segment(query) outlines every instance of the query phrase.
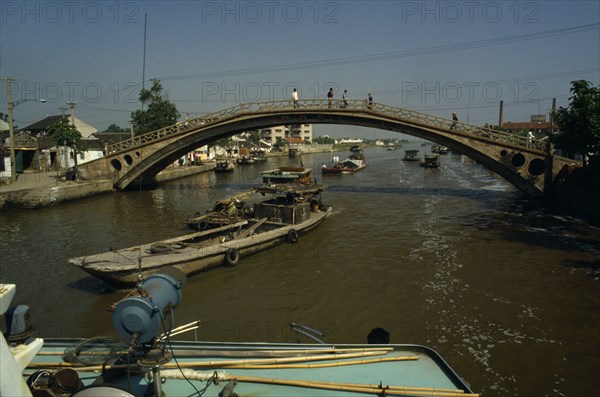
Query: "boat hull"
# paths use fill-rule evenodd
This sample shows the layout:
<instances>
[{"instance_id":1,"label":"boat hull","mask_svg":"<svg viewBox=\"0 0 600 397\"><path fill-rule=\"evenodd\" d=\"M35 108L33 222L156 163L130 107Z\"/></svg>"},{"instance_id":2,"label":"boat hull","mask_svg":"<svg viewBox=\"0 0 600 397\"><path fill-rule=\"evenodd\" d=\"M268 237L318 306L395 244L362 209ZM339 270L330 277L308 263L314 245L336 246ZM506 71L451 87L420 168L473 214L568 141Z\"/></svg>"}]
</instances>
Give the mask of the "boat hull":
<instances>
[{"instance_id":1,"label":"boat hull","mask_svg":"<svg viewBox=\"0 0 600 397\"><path fill-rule=\"evenodd\" d=\"M193 236L200 233L195 233L177 238L163 241L95 255L70 259L69 263L79 267L88 273L107 282L112 285L134 285L138 280L139 271L136 264L137 258L142 257L141 274L145 276L158 273L168 267L175 267L189 277L201 272L225 265L229 265L227 255L237 255L236 261L285 242L289 239L289 234L292 229L299 235L309 232L322 223L331 212L331 207L323 206L321 211L312 213L309 219L299 224L291 225L281 225L272 230L237 239L199 248L192 248L186 247L164 253L148 254L154 244L167 244L176 245L186 241L187 236Z\"/></svg>"},{"instance_id":2,"label":"boat hull","mask_svg":"<svg viewBox=\"0 0 600 397\"><path fill-rule=\"evenodd\" d=\"M366 165L364 165L354 168L349 168L347 167L343 168L329 167L325 167L321 168L321 173L324 175L333 175L350 174L358 172L366 168Z\"/></svg>"}]
</instances>

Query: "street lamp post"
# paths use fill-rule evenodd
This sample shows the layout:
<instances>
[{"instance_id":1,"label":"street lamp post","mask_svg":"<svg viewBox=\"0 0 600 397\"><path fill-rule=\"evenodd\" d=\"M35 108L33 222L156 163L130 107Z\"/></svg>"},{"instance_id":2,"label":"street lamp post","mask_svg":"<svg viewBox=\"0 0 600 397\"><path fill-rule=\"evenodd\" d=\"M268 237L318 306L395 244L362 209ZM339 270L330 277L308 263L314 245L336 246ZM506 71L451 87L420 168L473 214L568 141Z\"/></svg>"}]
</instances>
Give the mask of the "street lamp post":
<instances>
[{"instance_id":1,"label":"street lamp post","mask_svg":"<svg viewBox=\"0 0 600 397\"><path fill-rule=\"evenodd\" d=\"M13 113L13 109L20 104L25 102L32 101L45 103L46 101L43 99L36 100L34 99L24 99L14 102L12 101L11 88L11 82L12 78L8 77L4 78L7 82L7 101L9 130L10 150L11 179L11 182L15 182L16 178L16 164L15 147L14 136Z\"/></svg>"}]
</instances>

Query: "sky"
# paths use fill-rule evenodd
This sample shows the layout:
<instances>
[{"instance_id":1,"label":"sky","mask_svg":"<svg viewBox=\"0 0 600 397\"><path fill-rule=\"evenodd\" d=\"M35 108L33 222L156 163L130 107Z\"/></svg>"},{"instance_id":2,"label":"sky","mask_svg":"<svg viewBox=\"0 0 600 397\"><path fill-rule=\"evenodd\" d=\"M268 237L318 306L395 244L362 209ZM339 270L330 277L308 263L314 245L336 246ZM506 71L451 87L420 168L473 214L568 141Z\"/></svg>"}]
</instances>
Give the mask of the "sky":
<instances>
[{"instance_id":1,"label":"sky","mask_svg":"<svg viewBox=\"0 0 600 397\"><path fill-rule=\"evenodd\" d=\"M527 121L532 114L549 114L554 97L558 106L567 106L572 80L586 79L596 86L600 85L600 1L284 1L16 1L0 1L0 77L12 77L12 102L28 100L18 104L13 113L16 125L25 126L49 115L60 114L70 101L75 102L75 116L101 130L114 123L128 128L131 112L140 108L138 97L142 84L148 89L151 79L159 78L170 101L174 102L183 117L196 117L246 102L289 99L294 86L305 99L324 98L330 86L338 99L345 88L350 99L364 99L370 91L377 102L446 117L456 110L461 121L479 125L498 124L500 101L504 102L504 121ZM397 137L395 133L348 126L316 125L315 135L376 138ZM1 81L0 112L7 112L6 80ZM144 30L147 38L144 58Z\"/></svg>"}]
</instances>

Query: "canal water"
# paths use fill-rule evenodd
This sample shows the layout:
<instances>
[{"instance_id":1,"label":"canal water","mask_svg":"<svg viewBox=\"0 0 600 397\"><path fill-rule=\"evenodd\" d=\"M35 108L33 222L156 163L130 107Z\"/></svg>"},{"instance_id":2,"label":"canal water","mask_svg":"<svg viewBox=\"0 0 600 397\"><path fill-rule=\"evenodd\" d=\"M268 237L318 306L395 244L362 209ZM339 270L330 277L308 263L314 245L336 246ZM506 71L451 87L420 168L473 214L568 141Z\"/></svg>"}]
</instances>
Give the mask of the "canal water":
<instances>
[{"instance_id":1,"label":"canal water","mask_svg":"<svg viewBox=\"0 0 600 397\"><path fill-rule=\"evenodd\" d=\"M436 349L475 390L489 396L593 396L600 390L600 230L578 219L546 213L507 182L457 154L443 154L441 170L428 170L401 160L405 149L430 149L415 143L391 152L379 147L365 150L368 168L354 175L322 177L317 170L332 154L303 155L301 162L314 169L313 175L330 186L322 200L335 206L333 214L321 226L292 245L285 244L246 259L234 268L219 268L188 279L176 317L178 324L201 320L198 338L216 341L295 341L288 324L295 321L324 331L326 342L364 343L371 328L382 326L391 333L391 342L424 344ZM83 337L114 335L108 307L125 293L104 288L104 284L66 263L68 258L185 234L184 217L210 207L215 201L260 183L259 170L300 163L299 159L271 158L267 164L240 167L232 174L206 173L162 184L154 190L107 194L41 210L11 210L0 213L0 281L18 284L16 303L28 304L39 336Z\"/></svg>"}]
</instances>

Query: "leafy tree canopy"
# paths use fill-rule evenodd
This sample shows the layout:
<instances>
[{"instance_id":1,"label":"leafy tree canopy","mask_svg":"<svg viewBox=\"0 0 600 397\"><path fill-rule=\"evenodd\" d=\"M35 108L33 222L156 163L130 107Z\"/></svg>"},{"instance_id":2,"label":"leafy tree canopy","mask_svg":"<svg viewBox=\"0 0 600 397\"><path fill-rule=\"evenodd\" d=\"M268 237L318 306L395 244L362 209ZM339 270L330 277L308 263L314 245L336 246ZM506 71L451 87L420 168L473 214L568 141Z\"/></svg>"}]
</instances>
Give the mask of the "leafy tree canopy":
<instances>
[{"instance_id":1,"label":"leafy tree canopy","mask_svg":"<svg viewBox=\"0 0 600 397\"><path fill-rule=\"evenodd\" d=\"M123 128L113 123L114 124L109 125L105 131L106 132L130 132L129 128Z\"/></svg>"},{"instance_id":2,"label":"leafy tree canopy","mask_svg":"<svg viewBox=\"0 0 600 397\"><path fill-rule=\"evenodd\" d=\"M257 143L260 141L260 137L261 137L259 132L255 130L256 131L251 131L248 140L251 142Z\"/></svg>"},{"instance_id":3,"label":"leafy tree canopy","mask_svg":"<svg viewBox=\"0 0 600 397\"><path fill-rule=\"evenodd\" d=\"M316 137L314 138L314 142L320 144L334 144L335 142L336 141L332 138L327 136L323 137Z\"/></svg>"},{"instance_id":4,"label":"leafy tree canopy","mask_svg":"<svg viewBox=\"0 0 600 397\"><path fill-rule=\"evenodd\" d=\"M139 98L142 103L149 103L147 109L143 111L139 110L131 113L131 118L135 134L138 135L148 132L160 129L167 126L175 124L181 115L174 104L167 99L163 92L163 87L158 80L153 80L153 84L151 88L142 90Z\"/></svg>"},{"instance_id":5,"label":"leafy tree canopy","mask_svg":"<svg viewBox=\"0 0 600 397\"><path fill-rule=\"evenodd\" d=\"M48 128L48 133L58 145L65 146L73 148L73 147L82 137L80 132L76 128L70 121L67 117L64 117L51 124Z\"/></svg>"},{"instance_id":6,"label":"leafy tree canopy","mask_svg":"<svg viewBox=\"0 0 600 397\"><path fill-rule=\"evenodd\" d=\"M570 91L574 94L569 99L569 104L567 108L560 107L554 114L555 119L560 129L560 133L555 136L553 140L557 147L568 152L572 155L579 153L584 154L588 154L597 159L600 154L600 88L592 86L590 82L583 80L571 81L572 87Z\"/></svg>"}]
</instances>

